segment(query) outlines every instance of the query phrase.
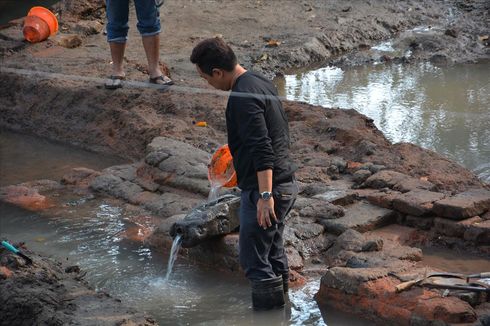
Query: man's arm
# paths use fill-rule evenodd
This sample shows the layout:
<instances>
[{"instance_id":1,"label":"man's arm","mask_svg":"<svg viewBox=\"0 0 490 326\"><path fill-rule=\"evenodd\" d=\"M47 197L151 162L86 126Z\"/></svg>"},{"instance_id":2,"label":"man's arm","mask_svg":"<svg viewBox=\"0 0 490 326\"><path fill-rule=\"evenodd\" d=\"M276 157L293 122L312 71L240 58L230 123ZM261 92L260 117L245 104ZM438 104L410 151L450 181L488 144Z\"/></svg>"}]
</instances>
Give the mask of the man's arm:
<instances>
[{"instance_id":1,"label":"man's arm","mask_svg":"<svg viewBox=\"0 0 490 326\"><path fill-rule=\"evenodd\" d=\"M259 192L267 191L272 192L272 181L274 162L274 152L272 148L271 140L268 135L268 131L265 119L263 104L257 99L249 97L247 98L241 98L233 109L234 120L239 132L239 136L244 145L250 149L251 159L253 161L257 176L259 187ZM259 199L257 206L257 221L260 227L267 228L272 225L271 218L277 221L274 211L274 200L272 198L268 200Z\"/></svg>"},{"instance_id":2,"label":"man's arm","mask_svg":"<svg viewBox=\"0 0 490 326\"><path fill-rule=\"evenodd\" d=\"M257 204L257 221L259 226L265 229L272 225L271 218L277 222L277 218L274 211L274 200L272 196L269 200L264 200L260 197ZM272 192L272 183L273 169L267 169L262 171L258 171L257 175L259 187L259 193L266 192Z\"/></svg>"}]
</instances>

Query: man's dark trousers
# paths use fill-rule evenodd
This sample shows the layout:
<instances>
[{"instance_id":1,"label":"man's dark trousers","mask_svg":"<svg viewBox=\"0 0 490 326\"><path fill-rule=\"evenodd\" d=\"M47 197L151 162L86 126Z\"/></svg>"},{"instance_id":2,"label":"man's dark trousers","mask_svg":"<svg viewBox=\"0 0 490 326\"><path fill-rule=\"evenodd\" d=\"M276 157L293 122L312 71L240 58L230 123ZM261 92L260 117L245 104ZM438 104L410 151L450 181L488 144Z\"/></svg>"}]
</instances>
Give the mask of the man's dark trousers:
<instances>
[{"instance_id":1,"label":"man's dark trousers","mask_svg":"<svg viewBox=\"0 0 490 326\"><path fill-rule=\"evenodd\" d=\"M296 199L298 192L298 187L296 182L293 177L290 181L284 182L273 186L274 210L278 220L277 224L271 217L272 226L265 230L257 224L257 205L260 195L258 190L244 190L241 194L239 247L240 262L247 278L252 281L265 279L279 276L288 272L288 264L283 245L283 235L285 218L291 209Z\"/></svg>"}]
</instances>

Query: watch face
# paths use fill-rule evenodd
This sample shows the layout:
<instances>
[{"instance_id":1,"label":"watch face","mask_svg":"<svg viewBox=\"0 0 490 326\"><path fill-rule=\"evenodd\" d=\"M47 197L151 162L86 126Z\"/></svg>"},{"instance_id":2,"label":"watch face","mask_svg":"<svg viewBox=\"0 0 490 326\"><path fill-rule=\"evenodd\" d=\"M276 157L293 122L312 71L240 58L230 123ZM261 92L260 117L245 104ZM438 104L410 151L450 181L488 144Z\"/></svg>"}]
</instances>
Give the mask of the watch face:
<instances>
[{"instance_id":1,"label":"watch face","mask_svg":"<svg viewBox=\"0 0 490 326\"><path fill-rule=\"evenodd\" d=\"M265 200L269 200L272 196L271 192L263 192L260 194L262 199Z\"/></svg>"}]
</instances>

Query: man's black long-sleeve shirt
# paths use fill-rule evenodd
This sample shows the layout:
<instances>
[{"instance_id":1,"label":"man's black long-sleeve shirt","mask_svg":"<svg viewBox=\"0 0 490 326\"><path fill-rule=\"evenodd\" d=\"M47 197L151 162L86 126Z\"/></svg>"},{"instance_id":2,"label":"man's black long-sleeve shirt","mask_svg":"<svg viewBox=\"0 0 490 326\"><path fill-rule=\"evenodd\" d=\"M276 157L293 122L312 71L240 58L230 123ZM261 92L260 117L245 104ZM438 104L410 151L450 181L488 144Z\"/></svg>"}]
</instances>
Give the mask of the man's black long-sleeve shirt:
<instances>
[{"instance_id":1,"label":"man's black long-sleeve shirt","mask_svg":"<svg viewBox=\"0 0 490 326\"><path fill-rule=\"evenodd\" d=\"M226 117L228 136L228 143L232 156L238 180L238 186L243 190L258 189L257 172L269 169L273 169L273 185L291 179L296 168L289 156L289 147L290 141L287 117L280 101L277 97L277 92L273 84L263 76L248 71L237 78L231 92L226 109Z\"/></svg>"}]
</instances>

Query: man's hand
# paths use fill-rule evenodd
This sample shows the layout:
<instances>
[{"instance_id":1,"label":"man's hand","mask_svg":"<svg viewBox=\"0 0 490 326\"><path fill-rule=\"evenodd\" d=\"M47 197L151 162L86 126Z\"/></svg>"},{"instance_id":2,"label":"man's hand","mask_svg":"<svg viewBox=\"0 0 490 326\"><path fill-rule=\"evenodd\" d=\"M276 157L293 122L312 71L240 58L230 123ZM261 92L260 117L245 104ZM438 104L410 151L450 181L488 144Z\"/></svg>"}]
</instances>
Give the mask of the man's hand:
<instances>
[{"instance_id":1,"label":"man's hand","mask_svg":"<svg viewBox=\"0 0 490 326\"><path fill-rule=\"evenodd\" d=\"M274 200L272 197L268 200L264 200L260 197L257 204L257 221L260 227L261 227L265 230L266 229L272 225L272 220L276 221L277 223L277 219L274 210Z\"/></svg>"}]
</instances>

